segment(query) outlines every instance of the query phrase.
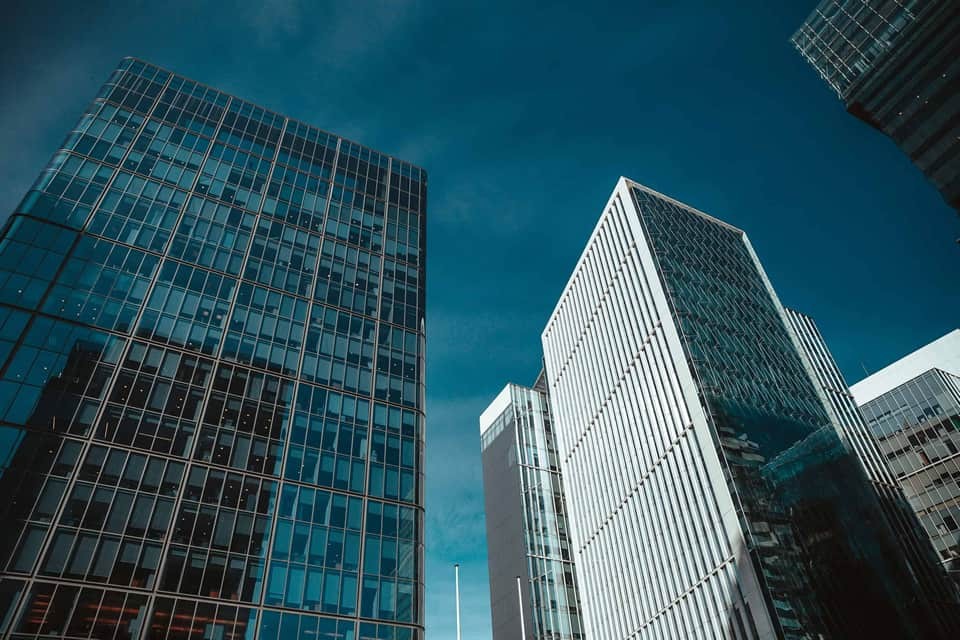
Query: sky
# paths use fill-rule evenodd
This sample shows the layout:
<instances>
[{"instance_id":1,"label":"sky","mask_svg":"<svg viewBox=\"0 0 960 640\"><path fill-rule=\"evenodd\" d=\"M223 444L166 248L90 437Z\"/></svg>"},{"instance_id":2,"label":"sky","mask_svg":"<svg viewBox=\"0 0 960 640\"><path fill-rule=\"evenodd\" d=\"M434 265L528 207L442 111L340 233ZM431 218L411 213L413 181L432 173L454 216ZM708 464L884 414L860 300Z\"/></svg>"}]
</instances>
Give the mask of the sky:
<instances>
[{"instance_id":1,"label":"sky","mask_svg":"<svg viewBox=\"0 0 960 640\"><path fill-rule=\"evenodd\" d=\"M10 212L122 56L133 55L416 164L428 170L426 625L430 640L453 638L453 562L461 562L464 640L491 637L477 415L508 381L532 385L541 364L540 333L618 177L624 175L746 230L783 303L814 316L850 384L959 325L960 218L891 141L845 112L840 102L792 47L788 39L814 5L814 0L711 2L534 3L271 0L264 2L25 2L5 0L0 36L0 212Z\"/></svg>"}]
</instances>

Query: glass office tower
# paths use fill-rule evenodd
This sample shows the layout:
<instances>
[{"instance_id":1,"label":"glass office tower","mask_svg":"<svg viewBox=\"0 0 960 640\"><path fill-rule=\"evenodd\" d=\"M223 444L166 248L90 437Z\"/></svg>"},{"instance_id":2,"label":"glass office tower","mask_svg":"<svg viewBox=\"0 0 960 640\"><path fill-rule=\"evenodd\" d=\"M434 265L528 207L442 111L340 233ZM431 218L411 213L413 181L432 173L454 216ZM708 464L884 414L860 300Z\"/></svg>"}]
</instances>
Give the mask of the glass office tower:
<instances>
[{"instance_id":1,"label":"glass office tower","mask_svg":"<svg viewBox=\"0 0 960 640\"><path fill-rule=\"evenodd\" d=\"M580 590L586 636L600 640L652 638L823 639L948 637L918 592L918 584L902 556L860 462L843 441L787 326L784 311L743 231L626 179L620 179L542 334L557 450L567 498L571 542Z\"/></svg>"},{"instance_id":2,"label":"glass office tower","mask_svg":"<svg viewBox=\"0 0 960 640\"><path fill-rule=\"evenodd\" d=\"M423 636L422 510L424 295L426 175L416 167L138 60L124 59L6 224L0 239L0 491L6 498L0 508L0 636L178 640L314 638L412 640Z\"/></svg>"},{"instance_id":3,"label":"glass office tower","mask_svg":"<svg viewBox=\"0 0 960 640\"><path fill-rule=\"evenodd\" d=\"M534 389L508 384L483 413L480 419L493 640L583 640L583 635L578 595L567 530L566 509L544 381L542 377Z\"/></svg>"},{"instance_id":4,"label":"glass office tower","mask_svg":"<svg viewBox=\"0 0 960 640\"><path fill-rule=\"evenodd\" d=\"M792 43L843 101L849 112L889 136L938 189L946 202L960 212L960 48L960 4L953 0L822 0L793 36Z\"/></svg>"}]
</instances>

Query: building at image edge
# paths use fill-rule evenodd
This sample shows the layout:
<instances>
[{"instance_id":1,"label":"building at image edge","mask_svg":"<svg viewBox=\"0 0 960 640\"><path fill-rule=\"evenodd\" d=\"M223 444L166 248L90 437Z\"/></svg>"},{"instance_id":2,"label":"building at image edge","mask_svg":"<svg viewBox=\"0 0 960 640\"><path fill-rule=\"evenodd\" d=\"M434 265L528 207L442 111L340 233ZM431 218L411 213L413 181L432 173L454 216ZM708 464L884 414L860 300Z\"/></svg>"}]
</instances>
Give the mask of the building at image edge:
<instances>
[{"instance_id":1,"label":"building at image edge","mask_svg":"<svg viewBox=\"0 0 960 640\"><path fill-rule=\"evenodd\" d=\"M423 640L423 414L426 174L417 167L139 60L127 58L115 69L0 233L0 489L7 498L0 507L0 635L6 638L93 638L171 640L337 637L341 640Z\"/></svg>"}]
</instances>

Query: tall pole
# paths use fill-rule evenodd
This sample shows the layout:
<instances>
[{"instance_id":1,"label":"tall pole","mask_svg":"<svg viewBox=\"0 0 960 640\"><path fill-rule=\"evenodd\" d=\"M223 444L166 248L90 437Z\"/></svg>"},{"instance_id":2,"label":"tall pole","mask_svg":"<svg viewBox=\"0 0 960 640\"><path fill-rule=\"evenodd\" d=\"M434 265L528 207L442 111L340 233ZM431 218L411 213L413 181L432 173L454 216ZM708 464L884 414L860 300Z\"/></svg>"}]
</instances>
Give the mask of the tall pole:
<instances>
[{"instance_id":1,"label":"tall pole","mask_svg":"<svg viewBox=\"0 0 960 640\"><path fill-rule=\"evenodd\" d=\"M455 566L455 598L456 620L456 640L461 640L461 627L460 604L459 572L459 566L458 562Z\"/></svg>"},{"instance_id":2,"label":"tall pole","mask_svg":"<svg viewBox=\"0 0 960 640\"><path fill-rule=\"evenodd\" d=\"M516 578L518 601L520 614L521 632L521 639L526 640L525 627L523 609L523 602L521 586L521 580L519 575Z\"/></svg>"}]
</instances>

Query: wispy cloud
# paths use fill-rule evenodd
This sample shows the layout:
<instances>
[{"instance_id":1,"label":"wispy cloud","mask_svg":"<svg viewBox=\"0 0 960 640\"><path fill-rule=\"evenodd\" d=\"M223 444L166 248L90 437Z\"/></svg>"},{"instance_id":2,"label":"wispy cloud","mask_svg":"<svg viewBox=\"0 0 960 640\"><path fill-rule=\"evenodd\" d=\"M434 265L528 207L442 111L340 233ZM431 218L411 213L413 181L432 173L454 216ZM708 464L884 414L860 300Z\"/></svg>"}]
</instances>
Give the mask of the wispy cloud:
<instances>
[{"instance_id":1,"label":"wispy cloud","mask_svg":"<svg viewBox=\"0 0 960 640\"><path fill-rule=\"evenodd\" d=\"M385 43L391 38L406 31L410 24L420 13L420 3L403 0L359 0L347 3L331 3L323 6L309 0L268 0L253 6L245 6L241 13L248 27L252 29L259 45L269 47L281 47L289 50L292 43L300 44L299 58L313 58L318 65L340 67L362 64L365 56L374 53L383 53Z\"/></svg>"},{"instance_id":2,"label":"wispy cloud","mask_svg":"<svg viewBox=\"0 0 960 640\"><path fill-rule=\"evenodd\" d=\"M304 21L303 10L306 4L301 0L267 0L249 6L248 23L254 30L258 43L262 46L281 46L292 37L298 36L303 26Z\"/></svg>"}]
</instances>

